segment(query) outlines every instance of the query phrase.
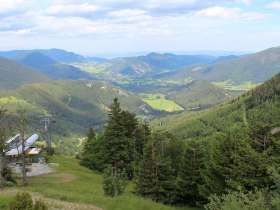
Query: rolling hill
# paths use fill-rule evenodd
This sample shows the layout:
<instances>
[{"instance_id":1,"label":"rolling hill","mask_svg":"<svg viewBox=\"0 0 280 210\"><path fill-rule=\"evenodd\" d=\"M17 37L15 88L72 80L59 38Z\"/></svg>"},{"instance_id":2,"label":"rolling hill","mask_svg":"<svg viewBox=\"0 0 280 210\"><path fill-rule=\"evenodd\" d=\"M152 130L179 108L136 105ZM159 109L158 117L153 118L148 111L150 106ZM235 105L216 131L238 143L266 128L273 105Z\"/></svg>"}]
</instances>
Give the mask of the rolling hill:
<instances>
[{"instance_id":1,"label":"rolling hill","mask_svg":"<svg viewBox=\"0 0 280 210\"><path fill-rule=\"evenodd\" d=\"M172 72L165 73L157 77L160 78L180 80L191 77L193 78L206 79L212 82L221 82L229 80L233 82L236 86L242 84L247 81L251 81L253 83L261 83L270 78L279 72L280 72L280 47L275 47L257 53L244 56L230 60L219 62L212 64L196 64L171 73Z\"/></svg>"},{"instance_id":2,"label":"rolling hill","mask_svg":"<svg viewBox=\"0 0 280 210\"><path fill-rule=\"evenodd\" d=\"M65 64L60 63L53 59L37 51L31 51L33 52L29 52L21 54L13 59L20 63L39 71L44 74L47 75L53 79L69 79L73 80L82 79L93 79L94 77L78 68L71 65Z\"/></svg>"},{"instance_id":3,"label":"rolling hill","mask_svg":"<svg viewBox=\"0 0 280 210\"><path fill-rule=\"evenodd\" d=\"M11 112L18 108L18 104L30 111L29 112L29 116L31 124L34 129L38 128L39 116L51 114L55 115L57 122L54 129L54 132L63 136L73 133L82 134L91 126L99 127L105 123L109 106L115 97L119 98L121 105L124 109L129 110L139 115L149 115L153 114L154 110L138 97L130 93L106 83L94 81L55 81L57 82L32 84L24 85L19 89L10 91L0 91L0 104L6 106Z\"/></svg>"},{"instance_id":4,"label":"rolling hill","mask_svg":"<svg viewBox=\"0 0 280 210\"><path fill-rule=\"evenodd\" d=\"M12 89L19 88L21 85L29 83L44 82L50 82L51 80L50 78L44 75L25 66L8 59L0 57L0 76L1 74L0 81L0 89Z\"/></svg>"},{"instance_id":5,"label":"rolling hill","mask_svg":"<svg viewBox=\"0 0 280 210\"><path fill-rule=\"evenodd\" d=\"M126 75L135 76L151 75L155 75L162 72L171 71L187 66L197 63L214 63L223 60L232 59L236 56L231 56L219 57L203 55L177 55L169 53L161 54L155 53L151 53L145 56L129 57L112 59L110 62L111 65L104 71L108 72L122 74Z\"/></svg>"},{"instance_id":6,"label":"rolling hill","mask_svg":"<svg viewBox=\"0 0 280 210\"><path fill-rule=\"evenodd\" d=\"M220 103L224 102L233 98L233 93L216 86L205 80L195 80L185 85L181 86L177 88L172 89L166 93L168 99L175 101L178 104L186 109L202 109L207 108Z\"/></svg>"},{"instance_id":7,"label":"rolling hill","mask_svg":"<svg viewBox=\"0 0 280 210\"><path fill-rule=\"evenodd\" d=\"M236 98L225 104L221 105L209 110L198 112L185 112L181 114L170 116L156 120L152 122L153 127L167 130L180 136L185 139L208 139L212 136L218 133L224 133L232 126L246 127L250 128L259 125L266 126L270 129L277 128L280 126L280 113L279 109L280 103L280 74L278 74L263 84L237 98Z\"/></svg>"}]
</instances>

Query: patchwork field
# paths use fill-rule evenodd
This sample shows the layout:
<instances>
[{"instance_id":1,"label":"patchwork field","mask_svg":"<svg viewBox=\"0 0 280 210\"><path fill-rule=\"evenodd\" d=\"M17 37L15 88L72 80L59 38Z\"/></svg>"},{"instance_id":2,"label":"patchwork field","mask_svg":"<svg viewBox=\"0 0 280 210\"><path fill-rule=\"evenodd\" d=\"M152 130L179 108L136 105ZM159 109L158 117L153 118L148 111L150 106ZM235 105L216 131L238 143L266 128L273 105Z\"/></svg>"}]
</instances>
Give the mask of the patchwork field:
<instances>
[{"instance_id":1,"label":"patchwork field","mask_svg":"<svg viewBox=\"0 0 280 210\"><path fill-rule=\"evenodd\" d=\"M184 110L184 109L173 101L166 99L164 94L148 94L142 93L141 92L140 97L153 108L155 109L162 110L169 112L179 111Z\"/></svg>"}]
</instances>

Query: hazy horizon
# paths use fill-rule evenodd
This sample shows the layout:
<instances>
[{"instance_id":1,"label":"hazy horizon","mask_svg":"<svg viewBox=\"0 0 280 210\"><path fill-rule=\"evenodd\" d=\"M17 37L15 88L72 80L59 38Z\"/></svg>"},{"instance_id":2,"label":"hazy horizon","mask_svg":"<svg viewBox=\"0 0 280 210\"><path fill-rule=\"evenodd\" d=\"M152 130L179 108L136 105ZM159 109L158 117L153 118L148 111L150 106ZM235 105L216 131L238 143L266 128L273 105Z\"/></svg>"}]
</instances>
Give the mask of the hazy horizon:
<instances>
[{"instance_id":1,"label":"hazy horizon","mask_svg":"<svg viewBox=\"0 0 280 210\"><path fill-rule=\"evenodd\" d=\"M76 0L52 0L48 1L38 0L9 0L1 3L0 8L0 31L1 51L17 49L32 49L59 48L85 55L107 55L132 54L144 52L221 51L248 52L255 52L279 45L280 30L279 26L280 18L280 1L248 0L211 0L207 1L199 0L145 0L141 1L131 0L109 0L105 1L97 0L80 1Z\"/></svg>"}]
</instances>

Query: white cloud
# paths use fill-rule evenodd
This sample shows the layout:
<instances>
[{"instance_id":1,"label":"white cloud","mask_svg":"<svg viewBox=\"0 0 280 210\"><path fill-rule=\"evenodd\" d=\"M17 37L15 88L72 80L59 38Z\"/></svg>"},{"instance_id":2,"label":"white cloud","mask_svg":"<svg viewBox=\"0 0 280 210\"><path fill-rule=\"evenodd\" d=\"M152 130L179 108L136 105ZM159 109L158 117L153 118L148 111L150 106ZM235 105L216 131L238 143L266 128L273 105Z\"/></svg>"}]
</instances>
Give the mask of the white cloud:
<instances>
[{"instance_id":1,"label":"white cloud","mask_svg":"<svg viewBox=\"0 0 280 210\"><path fill-rule=\"evenodd\" d=\"M119 17L126 17L137 16L141 16L146 14L146 11L145 10L131 9L123 9L125 10L121 10L110 12L109 14L110 16Z\"/></svg>"},{"instance_id":2,"label":"white cloud","mask_svg":"<svg viewBox=\"0 0 280 210\"><path fill-rule=\"evenodd\" d=\"M215 6L217 7L212 7L202 10L196 12L195 14L198 16L213 18L229 20L248 20L250 21L263 20L273 15L270 14L255 12L245 12L240 8L230 8Z\"/></svg>"},{"instance_id":3,"label":"white cloud","mask_svg":"<svg viewBox=\"0 0 280 210\"><path fill-rule=\"evenodd\" d=\"M244 18L247 20L253 21L258 20L262 20L267 18L273 15L269 14L267 14L255 12L246 12L248 13L243 13L242 16Z\"/></svg>"},{"instance_id":4,"label":"white cloud","mask_svg":"<svg viewBox=\"0 0 280 210\"><path fill-rule=\"evenodd\" d=\"M213 7L212 7L202 10L198 11L195 13L197 16L201 16L213 18L219 18L231 20L239 19L240 15L240 13L243 11L239 8L229 8L217 6Z\"/></svg>"},{"instance_id":5,"label":"white cloud","mask_svg":"<svg viewBox=\"0 0 280 210\"><path fill-rule=\"evenodd\" d=\"M241 3L247 6L251 5L252 1L253 0L237 0L237 3Z\"/></svg>"},{"instance_id":6,"label":"white cloud","mask_svg":"<svg viewBox=\"0 0 280 210\"><path fill-rule=\"evenodd\" d=\"M85 14L87 14L98 11L102 9L100 6L86 3L82 3L84 4L74 5L55 5L50 7L45 10L45 12L47 15L64 16L79 16Z\"/></svg>"},{"instance_id":7,"label":"white cloud","mask_svg":"<svg viewBox=\"0 0 280 210\"><path fill-rule=\"evenodd\" d=\"M275 1L270 4L266 6L268 7L266 8L276 9L280 9L280 1Z\"/></svg>"}]
</instances>

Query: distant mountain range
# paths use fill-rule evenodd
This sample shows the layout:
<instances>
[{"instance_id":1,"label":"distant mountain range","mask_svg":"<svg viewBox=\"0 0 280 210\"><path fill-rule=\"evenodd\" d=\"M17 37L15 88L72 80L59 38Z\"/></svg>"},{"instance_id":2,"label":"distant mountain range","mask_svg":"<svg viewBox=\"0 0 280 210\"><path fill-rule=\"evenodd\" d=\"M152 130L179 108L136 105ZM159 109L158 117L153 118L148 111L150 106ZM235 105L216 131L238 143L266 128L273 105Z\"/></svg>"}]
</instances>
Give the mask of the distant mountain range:
<instances>
[{"instance_id":1,"label":"distant mountain range","mask_svg":"<svg viewBox=\"0 0 280 210\"><path fill-rule=\"evenodd\" d=\"M28 67L11 60L4 58L0 57L0 89L11 89L18 88L22 85L28 83L49 82L52 80L47 76Z\"/></svg>"},{"instance_id":2,"label":"distant mountain range","mask_svg":"<svg viewBox=\"0 0 280 210\"><path fill-rule=\"evenodd\" d=\"M99 62L104 62L108 60L104 58L94 57L85 57L81 55L71 52L66 51L61 49L35 49L33 50L18 50L4 51L0 52L0 56L11 59L13 59L24 54L34 52L39 52L58 62L63 63L69 63L82 62L87 60Z\"/></svg>"},{"instance_id":3,"label":"distant mountain range","mask_svg":"<svg viewBox=\"0 0 280 210\"><path fill-rule=\"evenodd\" d=\"M250 81L254 83L261 83L270 78L276 74L280 72L280 47L275 47L262 51L258 53L248 55L233 59L215 63L211 64L196 64L180 69L175 72L169 72L161 74L156 78L167 79L172 79L179 80L190 77L194 78L203 79L214 82L230 80L234 82L234 84L241 84L247 81Z\"/></svg>"},{"instance_id":4,"label":"distant mountain range","mask_svg":"<svg viewBox=\"0 0 280 210\"><path fill-rule=\"evenodd\" d=\"M78 68L71 65L59 63L59 62L37 51L33 51L29 52L23 53L14 58L17 62L23 64L41 72L47 75L53 79L69 79L73 80L84 79L94 79L94 77L86 72L82 71Z\"/></svg>"},{"instance_id":5,"label":"distant mountain range","mask_svg":"<svg viewBox=\"0 0 280 210\"><path fill-rule=\"evenodd\" d=\"M225 56L219 57L203 55L178 55L167 53L165 54L151 53L145 56L128 57L112 59L109 63L112 64L107 68L106 68L105 72L115 73L133 76L154 75L171 70L176 70L181 68L187 66L197 63L215 63L220 61L232 59L237 58L237 56Z\"/></svg>"}]
</instances>

